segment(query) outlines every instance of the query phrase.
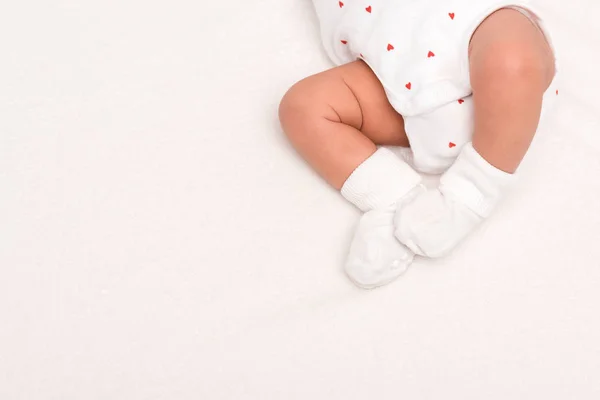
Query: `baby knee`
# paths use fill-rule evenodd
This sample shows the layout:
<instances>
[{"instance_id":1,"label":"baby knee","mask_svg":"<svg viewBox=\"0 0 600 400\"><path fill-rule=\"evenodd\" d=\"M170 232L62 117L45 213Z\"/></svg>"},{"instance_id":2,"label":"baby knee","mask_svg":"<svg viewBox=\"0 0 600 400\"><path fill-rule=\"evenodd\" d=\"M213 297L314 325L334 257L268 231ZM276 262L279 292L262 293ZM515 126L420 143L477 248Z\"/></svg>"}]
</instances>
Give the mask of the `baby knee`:
<instances>
[{"instance_id":1,"label":"baby knee","mask_svg":"<svg viewBox=\"0 0 600 400\"><path fill-rule=\"evenodd\" d=\"M306 117L314 107L315 81L314 83L311 76L302 80L293 85L286 93L281 100L279 107L279 118L282 124L286 124L288 121L296 119L299 117Z\"/></svg>"},{"instance_id":2,"label":"baby knee","mask_svg":"<svg viewBox=\"0 0 600 400\"><path fill-rule=\"evenodd\" d=\"M485 81L488 85L490 80L499 83L506 82L528 84L546 83L549 85L555 74L555 63L553 54L547 50L542 38L537 41L521 41L511 40L495 42L477 52L473 53L471 58L473 85L477 86L479 81Z\"/></svg>"}]
</instances>

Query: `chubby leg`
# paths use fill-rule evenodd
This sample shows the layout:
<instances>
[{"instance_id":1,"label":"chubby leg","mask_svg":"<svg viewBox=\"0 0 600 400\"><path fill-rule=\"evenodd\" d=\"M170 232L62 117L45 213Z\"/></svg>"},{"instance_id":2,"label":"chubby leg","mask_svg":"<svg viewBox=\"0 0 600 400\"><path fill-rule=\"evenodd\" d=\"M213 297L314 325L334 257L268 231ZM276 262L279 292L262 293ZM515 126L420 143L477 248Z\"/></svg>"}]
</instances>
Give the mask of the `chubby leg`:
<instances>
[{"instance_id":1,"label":"chubby leg","mask_svg":"<svg viewBox=\"0 0 600 400\"><path fill-rule=\"evenodd\" d=\"M367 65L360 60L310 77L294 85L284 97L280 106L280 120L284 131L296 149L321 176L335 188L341 191L344 197L366 213L362 218L357 229L346 265L346 271L352 280L361 287L370 288L382 285L401 275L412 261L414 254L395 239L393 221L396 202L420 184L420 176L387 149L377 149L377 145L408 146L403 119L389 103L383 88L377 78Z\"/></svg>"},{"instance_id":2,"label":"chubby leg","mask_svg":"<svg viewBox=\"0 0 600 400\"><path fill-rule=\"evenodd\" d=\"M518 11L510 9L503 9L490 16L474 34L470 48L470 67L475 109L475 131L472 145L484 159L497 168L511 174L515 172L525 155L537 130L542 106L542 97L554 78L555 72L555 62L553 53L546 39L540 29Z\"/></svg>"},{"instance_id":3,"label":"chubby leg","mask_svg":"<svg viewBox=\"0 0 600 400\"><path fill-rule=\"evenodd\" d=\"M493 14L482 23L472 38L470 49L470 66L475 116L475 128L473 142L465 145L455 163L442 177L439 189L426 192L410 203L405 203L399 207L395 217L396 236L417 254L433 257L445 256L462 241L481 221L489 215L514 179L514 174L525 155L536 132L541 112L543 95L554 77L554 57L545 37L536 25L517 10L503 9Z\"/></svg>"},{"instance_id":4,"label":"chubby leg","mask_svg":"<svg viewBox=\"0 0 600 400\"><path fill-rule=\"evenodd\" d=\"M280 105L280 120L284 131L298 152L326 181L339 190L355 169L377 151L376 145L408 146L403 119L389 103L383 88L376 76L364 62L357 61L318 74L300 81L287 92Z\"/></svg>"}]
</instances>

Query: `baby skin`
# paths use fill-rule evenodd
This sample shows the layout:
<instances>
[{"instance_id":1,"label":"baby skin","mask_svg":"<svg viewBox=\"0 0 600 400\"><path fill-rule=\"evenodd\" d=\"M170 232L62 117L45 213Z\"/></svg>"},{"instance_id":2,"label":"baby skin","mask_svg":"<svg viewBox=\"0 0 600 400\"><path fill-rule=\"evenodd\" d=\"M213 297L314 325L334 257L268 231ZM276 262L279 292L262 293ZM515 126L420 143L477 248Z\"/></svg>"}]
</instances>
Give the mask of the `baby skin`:
<instances>
[{"instance_id":1,"label":"baby skin","mask_svg":"<svg viewBox=\"0 0 600 400\"><path fill-rule=\"evenodd\" d=\"M489 16L473 34L469 48L469 61L471 85L473 91L474 127L472 142L465 145L456 161L441 177L440 187L427 191L420 183L420 176L391 152L376 154L379 146L410 147L403 118L391 105L379 80L363 61L355 61L304 79L292 87L284 97L280 106L280 119L284 132L302 157L330 184L365 212L358 226L345 267L350 278L361 287L372 288L389 283L403 273L416 255L434 258L447 255L489 215L509 186L535 135L540 118L543 95L553 80L555 73L554 55L544 35L532 21L516 10L502 9ZM373 193L366 199L355 195L351 180L369 180ZM389 177L382 168L382 179L356 176L369 167L369 163L389 167Z\"/></svg>"}]
</instances>

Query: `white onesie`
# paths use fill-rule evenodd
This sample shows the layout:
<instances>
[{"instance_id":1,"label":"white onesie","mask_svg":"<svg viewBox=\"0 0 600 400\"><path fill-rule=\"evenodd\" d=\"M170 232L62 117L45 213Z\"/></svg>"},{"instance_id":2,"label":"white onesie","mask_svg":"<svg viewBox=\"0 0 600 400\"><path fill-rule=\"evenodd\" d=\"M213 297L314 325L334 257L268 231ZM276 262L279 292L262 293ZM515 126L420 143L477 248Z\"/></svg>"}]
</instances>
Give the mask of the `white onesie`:
<instances>
[{"instance_id":1,"label":"white onesie","mask_svg":"<svg viewBox=\"0 0 600 400\"><path fill-rule=\"evenodd\" d=\"M472 140L474 120L468 56L469 42L476 28L492 13L503 8L515 8L522 12L541 28L552 47L552 40L539 14L528 0L317 0L313 0L320 21L322 38L326 52L335 64L340 65L361 59L369 65L383 85L391 105L404 117L406 132L412 149L411 162L416 169L426 173L442 173L454 162L463 146ZM545 95L544 106L559 92L554 81Z\"/></svg>"}]
</instances>

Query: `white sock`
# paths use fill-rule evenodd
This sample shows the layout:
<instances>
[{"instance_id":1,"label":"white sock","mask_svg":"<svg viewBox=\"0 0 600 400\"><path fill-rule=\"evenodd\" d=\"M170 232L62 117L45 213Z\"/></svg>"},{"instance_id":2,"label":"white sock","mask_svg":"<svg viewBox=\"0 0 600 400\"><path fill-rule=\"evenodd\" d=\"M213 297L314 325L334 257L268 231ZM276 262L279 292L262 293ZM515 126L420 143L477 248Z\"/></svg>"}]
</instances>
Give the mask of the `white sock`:
<instances>
[{"instance_id":1,"label":"white sock","mask_svg":"<svg viewBox=\"0 0 600 400\"><path fill-rule=\"evenodd\" d=\"M500 170L490 164L468 143L463 149L453 166L442 176L439 188L422 193L407 201L402 201L398 206L394 220L396 237L417 254L430 257L441 257L448 254L454 248L482 221L488 217L501 199L503 194L517 177Z\"/></svg>"},{"instance_id":2,"label":"white sock","mask_svg":"<svg viewBox=\"0 0 600 400\"><path fill-rule=\"evenodd\" d=\"M362 288L373 288L387 284L403 274L412 262L414 254L394 237L394 226L393 221L397 202L408 195L419 192L421 177L404 162L397 157L389 149L381 148L359 166L346 181L341 191L342 195L365 213L361 219L351 245L345 269L350 279Z\"/></svg>"},{"instance_id":3,"label":"white sock","mask_svg":"<svg viewBox=\"0 0 600 400\"><path fill-rule=\"evenodd\" d=\"M385 148L379 148L375 153L361 164L356 169L346 181L341 190L343 197L364 212L387 207L395 203L421 182L421 177L405 162L399 158L391 151Z\"/></svg>"}]
</instances>

